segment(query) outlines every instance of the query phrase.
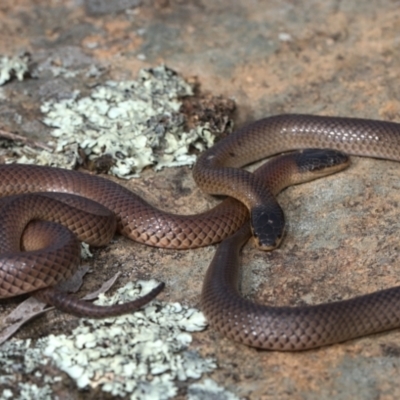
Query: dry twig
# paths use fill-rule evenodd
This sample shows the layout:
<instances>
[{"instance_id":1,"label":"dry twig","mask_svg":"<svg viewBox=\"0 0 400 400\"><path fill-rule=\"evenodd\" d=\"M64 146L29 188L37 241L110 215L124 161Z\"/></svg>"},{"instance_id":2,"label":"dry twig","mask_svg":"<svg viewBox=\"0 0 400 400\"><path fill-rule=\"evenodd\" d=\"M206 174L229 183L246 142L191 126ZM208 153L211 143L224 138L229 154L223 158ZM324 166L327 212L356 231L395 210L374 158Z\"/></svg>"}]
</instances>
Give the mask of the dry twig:
<instances>
[{"instance_id":1,"label":"dry twig","mask_svg":"<svg viewBox=\"0 0 400 400\"><path fill-rule=\"evenodd\" d=\"M36 147L42 149L52 152L53 148L39 141L36 141L25 137L18 134L13 133L0 129L0 137L9 140L22 142L23 144L28 145L32 147Z\"/></svg>"}]
</instances>

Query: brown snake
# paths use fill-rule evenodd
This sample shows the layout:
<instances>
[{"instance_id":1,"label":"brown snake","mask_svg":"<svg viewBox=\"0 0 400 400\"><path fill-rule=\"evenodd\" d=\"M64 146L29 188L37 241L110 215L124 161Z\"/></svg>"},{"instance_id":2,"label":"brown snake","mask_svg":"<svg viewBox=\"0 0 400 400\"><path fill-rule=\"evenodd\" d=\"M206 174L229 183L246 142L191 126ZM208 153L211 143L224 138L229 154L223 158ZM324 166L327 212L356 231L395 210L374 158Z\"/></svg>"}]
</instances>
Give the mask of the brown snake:
<instances>
[{"instance_id":1,"label":"brown snake","mask_svg":"<svg viewBox=\"0 0 400 400\"><path fill-rule=\"evenodd\" d=\"M235 132L220 142L201 156L194 169L195 181L205 190L211 193L229 195L243 202L250 210L252 228L260 246L267 249L276 246L281 239L284 221L282 212L274 199L274 191L264 185L260 177L237 168L259 159L286 151L303 148L331 148L345 151L353 155L368 156L400 161L400 124L380 121L299 115L280 115L255 122ZM237 267L238 248L248 238L249 226L245 225L222 249L234 241L236 248L216 271L215 258L206 277L202 298L202 306L212 325L230 337L256 347L284 350L299 350L341 341L374 332L390 329L400 325L400 288L391 289L348 301L304 308L265 308L243 300L237 292L235 279L228 277L237 273L227 269ZM135 194L108 180L72 171L41 167L16 165L2 165L0 169L0 189L3 196L29 192L67 192L89 198L100 203L116 214L118 231L136 241L154 246L173 248L188 248L202 246L217 242L234 233L248 219L246 208L233 200L226 200L223 205L205 213L193 216L178 216L156 210ZM0 266L0 298L14 295L14 285L25 286L24 278L34 285L40 280L36 273L29 276L12 268L5 272ZM353 316L358 312L357 317L365 322L360 328ZM42 284L30 290L42 289L49 284ZM229 304L229 313L223 309ZM53 278L58 281L64 278ZM381 308L387 311L384 315Z\"/></svg>"}]
</instances>

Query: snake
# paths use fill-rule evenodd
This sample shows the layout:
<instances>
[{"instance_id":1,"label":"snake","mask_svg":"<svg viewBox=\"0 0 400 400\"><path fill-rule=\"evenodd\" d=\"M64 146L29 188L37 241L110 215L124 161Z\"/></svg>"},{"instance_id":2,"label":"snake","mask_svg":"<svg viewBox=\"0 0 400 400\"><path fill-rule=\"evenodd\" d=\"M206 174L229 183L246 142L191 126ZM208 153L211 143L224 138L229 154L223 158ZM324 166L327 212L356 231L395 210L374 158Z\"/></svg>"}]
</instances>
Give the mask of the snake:
<instances>
[{"instance_id":1,"label":"snake","mask_svg":"<svg viewBox=\"0 0 400 400\"><path fill-rule=\"evenodd\" d=\"M292 150L311 148L334 149L358 156L365 156L400 161L400 124L377 120L290 114L284 114L258 120L237 130L200 155L192 173L196 182L206 193L231 196L220 205L204 213L190 216L173 214L156 209L134 193L107 179L83 173L55 168L13 164L0 166L0 192L2 196L41 192L59 192L84 197L99 203L116 215L116 231L133 240L150 246L185 249L209 245L227 238L217 250L216 259L231 245L236 249L224 261L211 263L204 282L201 301L203 310L213 327L232 339L260 348L283 350L301 350L338 342L400 326L400 317L396 311L399 307L400 287L370 294L363 300L352 299L315 308L265 308L242 299L238 293L236 280L227 276L236 274L239 250L250 234L254 235L257 245L262 249L269 250L279 245L284 233L285 222L283 212L275 198L275 190L264 183L262 177L239 168L257 160ZM61 307L68 295L60 294L39 276L36 270L29 276L26 270L19 272L13 267L0 267L0 298L11 296L28 282L32 293L47 292L56 293ZM65 278L65 273L59 273L57 264L53 273L53 286ZM65 311L80 314L79 303L71 302ZM359 305L363 309L357 316L366 323L360 328L353 316ZM381 308L387 308L391 313L381 313ZM229 313L224 310L229 302ZM82 313L89 312L90 304ZM327 334L330 329L336 333ZM339 326L334 331L332 325ZM302 324L304 315L308 316Z\"/></svg>"}]
</instances>

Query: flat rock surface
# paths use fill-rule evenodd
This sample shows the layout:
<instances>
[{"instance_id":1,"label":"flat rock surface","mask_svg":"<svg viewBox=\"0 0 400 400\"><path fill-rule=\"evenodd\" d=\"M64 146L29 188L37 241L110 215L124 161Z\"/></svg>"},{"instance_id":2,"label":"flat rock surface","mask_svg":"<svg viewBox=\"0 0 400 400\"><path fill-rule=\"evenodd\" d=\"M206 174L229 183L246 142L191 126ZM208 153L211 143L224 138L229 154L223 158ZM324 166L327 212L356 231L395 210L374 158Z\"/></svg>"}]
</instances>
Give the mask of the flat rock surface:
<instances>
[{"instance_id":1,"label":"flat rock surface","mask_svg":"<svg viewBox=\"0 0 400 400\"><path fill-rule=\"evenodd\" d=\"M169 0L112 2L87 0L19 1L2 0L0 7L0 53L10 55L29 50L35 62L59 62L63 67L75 69L92 64L106 66L105 79L134 79L139 69L164 63L185 77L197 77L202 90L233 98L237 105L236 125L278 113L303 113L360 117L400 121L400 1L390 0L361 2L319 1L187 1ZM244 250L242 291L247 298L274 305L300 305L339 300L398 285L400 281L399 244L400 164L393 162L353 157L351 167L340 174L286 190L279 198L288 220L288 231L282 246L271 253L260 253L250 242ZM219 366L209 377L242 399L400 399L399 377L400 365L400 330L379 334L315 350L290 354L257 350L232 342L210 329L196 334L192 346L204 355L214 356ZM202 279L215 251L214 247L180 252L146 247L120 237L106 249L96 252L96 267L101 273L92 275L84 287L87 292L119 270L123 271L122 284L134 279L154 277L167 283L161 299L199 307ZM40 141L48 139L46 128L39 121L38 101L68 93L77 88L85 91L85 82L50 76L47 80L15 81L1 88L0 127ZM172 212L187 213L199 212L218 203L195 187L190 168L183 167L156 172L146 170L141 178L122 183L161 208ZM67 330L71 318L55 312L32 323L20 332L19 337L35 337ZM0 317L18 304L18 299L0 302ZM77 398L81 395L71 384L66 398Z\"/></svg>"}]
</instances>

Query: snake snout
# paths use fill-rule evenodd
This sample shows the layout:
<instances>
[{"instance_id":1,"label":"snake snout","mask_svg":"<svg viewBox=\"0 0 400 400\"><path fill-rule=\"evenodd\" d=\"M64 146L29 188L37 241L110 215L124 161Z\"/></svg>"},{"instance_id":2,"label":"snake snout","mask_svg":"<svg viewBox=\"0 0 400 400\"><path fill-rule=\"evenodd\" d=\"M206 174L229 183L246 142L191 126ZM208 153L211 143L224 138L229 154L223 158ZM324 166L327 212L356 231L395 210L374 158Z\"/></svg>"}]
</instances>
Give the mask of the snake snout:
<instances>
[{"instance_id":1,"label":"snake snout","mask_svg":"<svg viewBox=\"0 0 400 400\"><path fill-rule=\"evenodd\" d=\"M253 209L251 213L251 224L254 238L255 238L257 245L261 250L270 251L278 247L284 235L285 225L285 221L283 212L278 205L272 209L270 207L258 206Z\"/></svg>"}]
</instances>

